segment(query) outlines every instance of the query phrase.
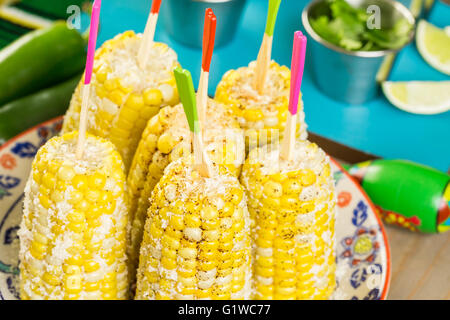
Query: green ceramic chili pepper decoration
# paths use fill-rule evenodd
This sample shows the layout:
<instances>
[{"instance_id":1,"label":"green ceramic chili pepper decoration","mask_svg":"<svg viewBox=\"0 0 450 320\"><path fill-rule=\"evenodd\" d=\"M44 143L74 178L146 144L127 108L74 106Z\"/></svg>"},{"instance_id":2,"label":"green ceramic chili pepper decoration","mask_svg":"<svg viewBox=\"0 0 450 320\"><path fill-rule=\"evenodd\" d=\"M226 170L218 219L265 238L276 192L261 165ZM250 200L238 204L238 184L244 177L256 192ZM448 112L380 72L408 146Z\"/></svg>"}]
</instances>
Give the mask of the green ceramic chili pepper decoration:
<instances>
[{"instance_id":1,"label":"green ceramic chili pepper decoration","mask_svg":"<svg viewBox=\"0 0 450 320\"><path fill-rule=\"evenodd\" d=\"M374 160L346 167L351 176L357 180L377 207L381 216L386 223L398 225L412 230L427 233L441 233L450 230L450 175L425 166L408 161L400 160Z\"/></svg>"}]
</instances>

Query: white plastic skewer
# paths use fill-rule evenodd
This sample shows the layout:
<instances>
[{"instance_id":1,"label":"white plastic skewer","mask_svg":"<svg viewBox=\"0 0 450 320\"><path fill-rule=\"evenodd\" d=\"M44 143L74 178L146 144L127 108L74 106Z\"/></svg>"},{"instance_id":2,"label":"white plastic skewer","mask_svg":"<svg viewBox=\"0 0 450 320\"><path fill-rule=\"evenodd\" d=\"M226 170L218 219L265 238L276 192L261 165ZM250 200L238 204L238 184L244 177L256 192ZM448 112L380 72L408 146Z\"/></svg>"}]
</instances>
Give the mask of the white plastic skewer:
<instances>
[{"instance_id":1,"label":"white plastic skewer","mask_svg":"<svg viewBox=\"0 0 450 320\"><path fill-rule=\"evenodd\" d=\"M254 84L255 89L257 90L259 94L263 94L265 82L270 65L274 31L277 14L280 6L281 0L269 0L267 18L265 31L262 43L257 57Z\"/></svg>"},{"instance_id":2,"label":"white plastic skewer","mask_svg":"<svg viewBox=\"0 0 450 320\"><path fill-rule=\"evenodd\" d=\"M147 65L149 53L153 45L156 28L158 19L160 6L161 4L161 0L154 0L152 3L151 11L148 18L146 26L144 32L141 45L138 52L138 57L137 55L139 65L141 69L145 69Z\"/></svg>"},{"instance_id":3,"label":"white plastic skewer","mask_svg":"<svg viewBox=\"0 0 450 320\"><path fill-rule=\"evenodd\" d=\"M288 117L286 121L286 127L284 132L284 136L282 142L281 151L280 155L282 159L290 161L292 157L292 151L294 148L295 144L296 136L297 114L294 115L289 112L288 113Z\"/></svg>"},{"instance_id":4,"label":"white plastic skewer","mask_svg":"<svg viewBox=\"0 0 450 320\"><path fill-rule=\"evenodd\" d=\"M89 106L90 88L90 83L88 84L84 84L82 90L82 102L80 114L79 132L77 145L76 154L77 159L81 159L83 155L86 137L87 125L87 119Z\"/></svg>"},{"instance_id":5,"label":"white plastic skewer","mask_svg":"<svg viewBox=\"0 0 450 320\"><path fill-rule=\"evenodd\" d=\"M194 159L197 169L202 176L207 177L211 177L214 173L213 166L211 161L206 151L203 143L202 132L200 131L196 133L192 133L192 137L194 154Z\"/></svg>"},{"instance_id":6,"label":"white plastic skewer","mask_svg":"<svg viewBox=\"0 0 450 320\"><path fill-rule=\"evenodd\" d=\"M199 115L199 119L202 124L204 124L206 120L206 113L208 98L209 76L209 72L207 72L202 69L201 71L199 85L197 93L197 107Z\"/></svg>"},{"instance_id":7,"label":"white plastic skewer","mask_svg":"<svg viewBox=\"0 0 450 320\"><path fill-rule=\"evenodd\" d=\"M255 87L259 94L263 94L265 82L270 65L271 56L273 40L273 36L270 36L265 33L263 39L261 47L257 57L255 75Z\"/></svg>"}]
</instances>

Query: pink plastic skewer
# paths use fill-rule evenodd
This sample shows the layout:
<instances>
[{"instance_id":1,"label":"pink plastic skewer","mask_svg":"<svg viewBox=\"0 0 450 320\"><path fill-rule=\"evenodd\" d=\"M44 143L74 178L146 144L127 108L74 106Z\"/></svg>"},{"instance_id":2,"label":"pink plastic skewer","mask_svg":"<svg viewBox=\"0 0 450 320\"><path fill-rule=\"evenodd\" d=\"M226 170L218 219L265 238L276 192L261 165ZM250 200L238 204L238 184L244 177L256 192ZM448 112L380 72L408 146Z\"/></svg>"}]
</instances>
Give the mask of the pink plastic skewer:
<instances>
[{"instance_id":1,"label":"pink plastic skewer","mask_svg":"<svg viewBox=\"0 0 450 320\"><path fill-rule=\"evenodd\" d=\"M307 39L302 33L301 31L296 31L294 37L293 52L292 56L291 67L291 86L290 91L289 110L292 115L297 114L298 108L299 97L301 86L304 69L306 49Z\"/></svg>"},{"instance_id":2,"label":"pink plastic skewer","mask_svg":"<svg viewBox=\"0 0 450 320\"><path fill-rule=\"evenodd\" d=\"M101 6L101 0L95 0L92 11L91 20L88 48L87 58L86 63L85 80L84 85L90 84L92 76L95 52L98 32L99 19Z\"/></svg>"}]
</instances>

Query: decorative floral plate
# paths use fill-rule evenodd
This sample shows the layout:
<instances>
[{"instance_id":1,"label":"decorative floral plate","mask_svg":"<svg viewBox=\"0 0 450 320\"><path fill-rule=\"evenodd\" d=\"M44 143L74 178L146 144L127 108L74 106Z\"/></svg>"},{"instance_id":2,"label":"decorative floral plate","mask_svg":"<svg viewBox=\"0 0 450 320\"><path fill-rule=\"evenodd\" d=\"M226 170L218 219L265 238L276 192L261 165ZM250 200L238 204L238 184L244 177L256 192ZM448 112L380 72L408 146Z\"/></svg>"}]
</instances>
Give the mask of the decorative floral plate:
<instances>
[{"instance_id":1,"label":"decorative floral plate","mask_svg":"<svg viewBox=\"0 0 450 320\"><path fill-rule=\"evenodd\" d=\"M334 295L334 299L385 299L388 291L390 278L390 258L389 247L384 229L380 219L375 213L375 208L361 188L346 174L334 160L332 166L337 186L338 208L336 225L337 245L337 277L338 287ZM31 164L39 147L60 131L62 124L62 117L44 123L21 134L0 147L0 299L19 299L18 282L18 262L19 240L17 235L22 213L23 190L31 168Z\"/></svg>"}]
</instances>

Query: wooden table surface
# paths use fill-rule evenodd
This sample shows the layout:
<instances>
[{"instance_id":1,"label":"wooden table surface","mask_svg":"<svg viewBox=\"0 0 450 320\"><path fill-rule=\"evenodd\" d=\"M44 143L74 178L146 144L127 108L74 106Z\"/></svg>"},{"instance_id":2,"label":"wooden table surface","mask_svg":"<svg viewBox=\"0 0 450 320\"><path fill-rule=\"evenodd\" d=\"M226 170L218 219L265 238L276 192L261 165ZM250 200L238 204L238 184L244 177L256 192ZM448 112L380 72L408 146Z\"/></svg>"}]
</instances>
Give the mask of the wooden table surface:
<instances>
[{"instance_id":1,"label":"wooden table surface","mask_svg":"<svg viewBox=\"0 0 450 320\"><path fill-rule=\"evenodd\" d=\"M391 250L391 280L390 289L388 293L387 299L409 300L414 299L443 299L450 300L450 232L442 234L424 234L416 233L396 227L385 225Z\"/></svg>"}]
</instances>

